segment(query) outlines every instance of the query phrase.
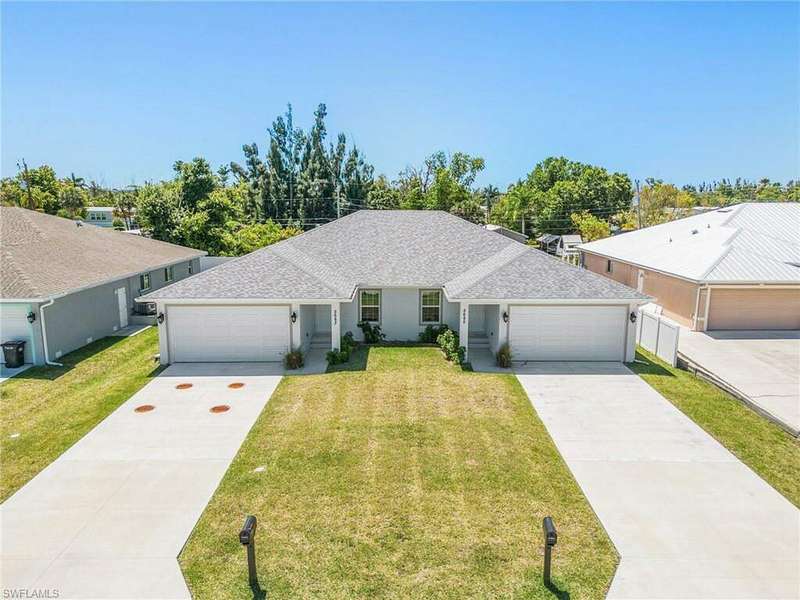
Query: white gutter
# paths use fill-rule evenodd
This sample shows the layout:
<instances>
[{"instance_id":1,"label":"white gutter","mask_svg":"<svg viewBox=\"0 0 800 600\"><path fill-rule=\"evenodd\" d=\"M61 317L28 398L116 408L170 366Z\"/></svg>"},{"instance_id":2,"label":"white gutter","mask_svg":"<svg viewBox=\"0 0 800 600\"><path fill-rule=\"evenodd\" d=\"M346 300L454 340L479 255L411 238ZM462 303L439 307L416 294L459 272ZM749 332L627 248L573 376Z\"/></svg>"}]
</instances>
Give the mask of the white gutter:
<instances>
[{"instance_id":1,"label":"white gutter","mask_svg":"<svg viewBox=\"0 0 800 600\"><path fill-rule=\"evenodd\" d=\"M49 357L45 318L44 309L53 305L55 300L54 298L50 298L48 301L40 306L41 329L43 341L45 364L52 366L56 366L60 367L64 364L49 360Z\"/></svg>"}]
</instances>

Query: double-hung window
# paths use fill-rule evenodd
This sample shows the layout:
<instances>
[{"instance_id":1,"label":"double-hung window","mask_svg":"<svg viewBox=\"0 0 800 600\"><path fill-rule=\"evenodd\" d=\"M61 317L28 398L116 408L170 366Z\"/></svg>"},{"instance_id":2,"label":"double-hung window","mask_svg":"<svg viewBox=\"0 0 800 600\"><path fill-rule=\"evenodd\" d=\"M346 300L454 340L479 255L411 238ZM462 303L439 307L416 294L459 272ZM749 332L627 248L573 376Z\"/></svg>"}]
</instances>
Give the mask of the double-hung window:
<instances>
[{"instance_id":1,"label":"double-hung window","mask_svg":"<svg viewBox=\"0 0 800 600\"><path fill-rule=\"evenodd\" d=\"M140 290L142 291L150 289L151 285L150 275L149 273L145 273L140 275Z\"/></svg>"},{"instance_id":2,"label":"double-hung window","mask_svg":"<svg viewBox=\"0 0 800 600\"><path fill-rule=\"evenodd\" d=\"M174 278L174 268L175 267L171 266L164 269L164 276L165 282L171 282Z\"/></svg>"},{"instance_id":3,"label":"double-hung window","mask_svg":"<svg viewBox=\"0 0 800 600\"><path fill-rule=\"evenodd\" d=\"M360 294L359 298L360 302L360 321L376 323L380 322L380 309L381 297L380 290L360 290Z\"/></svg>"},{"instance_id":4,"label":"double-hung window","mask_svg":"<svg viewBox=\"0 0 800 600\"><path fill-rule=\"evenodd\" d=\"M423 324L439 324L441 321L441 290L420 290L420 307L421 315L420 322Z\"/></svg>"}]
</instances>

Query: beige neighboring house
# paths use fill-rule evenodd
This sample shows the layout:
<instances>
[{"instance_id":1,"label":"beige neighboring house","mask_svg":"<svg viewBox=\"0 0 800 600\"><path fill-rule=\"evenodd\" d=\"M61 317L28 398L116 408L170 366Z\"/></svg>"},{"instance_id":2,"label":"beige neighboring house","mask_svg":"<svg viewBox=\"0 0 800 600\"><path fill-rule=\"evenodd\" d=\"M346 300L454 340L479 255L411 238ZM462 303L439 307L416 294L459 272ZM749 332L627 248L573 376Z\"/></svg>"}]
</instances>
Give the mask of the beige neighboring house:
<instances>
[{"instance_id":1,"label":"beige neighboring house","mask_svg":"<svg viewBox=\"0 0 800 600\"><path fill-rule=\"evenodd\" d=\"M580 245L582 266L655 298L665 315L694 330L800 330L800 203L746 203L722 208L663 224Z\"/></svg>"}]
</instances>

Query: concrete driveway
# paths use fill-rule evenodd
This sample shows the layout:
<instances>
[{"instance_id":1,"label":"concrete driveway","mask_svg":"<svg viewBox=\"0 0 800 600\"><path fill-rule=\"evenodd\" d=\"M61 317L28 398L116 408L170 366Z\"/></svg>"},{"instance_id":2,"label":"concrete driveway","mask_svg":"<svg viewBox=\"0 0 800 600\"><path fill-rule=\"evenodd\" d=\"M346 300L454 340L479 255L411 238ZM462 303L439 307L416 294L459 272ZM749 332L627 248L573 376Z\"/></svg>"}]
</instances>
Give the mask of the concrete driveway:
<instances>
[{"instance_id":1,"label":"concrete driveway","mask_svg":"<svg viewBox=\"0 0 800 600\"><path fill-rule=\"evenodd\" d=\"M608 598L739 598L797 598L800 593L800 511L624 365L613 363L532 363L514 368L536 410L622 557L609 592ZM568 515L554 515L555 523L568 520ZM558 571L558 550L556 546L554 568Z\"/></svg>"},{"instance_id":2,"label":"concrete driveway","mask_svg":"<svg viewBox=\"0 0 800 600\"><path fill-rule=\"evenodd\" d=\"M0 508L2 531L2 590L28 590L28 595L7 597L53 597L56 590L59 598L190 598L176 558L245 437L282 377L282 366L263 364L187 364L170 366L9 499ZM231 407L226 412L212 413L209 409L222 404ZM147 413L134 411L142 404L156 407ZM192 384L189 389L176 389L177 384ZM233 383L245 384L232 389L229 385Z\"/></svg>"},{"instance_id":3,"label":"concrete driveway","mask_svg":"<svg viewBox=\"0 0 800 600\"><path fill-rule=\"evenodd\" d=\"M694 363L734 389L754 406L782 424L796 436L800 430L800 331L738 331L694 332L682 328L679 344L679 352Z\"/></svg>"}]
</instances>

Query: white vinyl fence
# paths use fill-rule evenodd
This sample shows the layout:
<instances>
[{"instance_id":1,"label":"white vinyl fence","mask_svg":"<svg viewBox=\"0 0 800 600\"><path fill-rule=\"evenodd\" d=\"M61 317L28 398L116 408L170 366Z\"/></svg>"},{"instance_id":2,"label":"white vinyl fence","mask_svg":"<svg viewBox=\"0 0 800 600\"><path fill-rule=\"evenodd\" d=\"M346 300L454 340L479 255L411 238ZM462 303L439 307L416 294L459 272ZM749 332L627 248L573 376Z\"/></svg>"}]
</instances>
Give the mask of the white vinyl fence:
<instances>
[{"instance_id":1,"label":"white vinyl fence","mask_svg":"<svg viewBox=\"0 0 800 600\"><path fill-rule=\"evenodd\" d=\"M661 308L651 304L642 307L639 312L639 317L637 321L637 343L647 350L673 366L677 366L677 355L680 330L680 326L675 322L659 314Z\"/></svg>"}]
</instances>

